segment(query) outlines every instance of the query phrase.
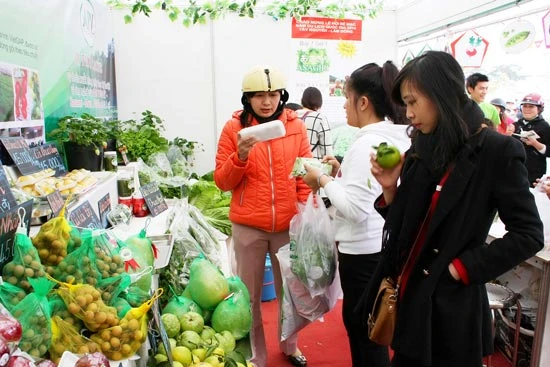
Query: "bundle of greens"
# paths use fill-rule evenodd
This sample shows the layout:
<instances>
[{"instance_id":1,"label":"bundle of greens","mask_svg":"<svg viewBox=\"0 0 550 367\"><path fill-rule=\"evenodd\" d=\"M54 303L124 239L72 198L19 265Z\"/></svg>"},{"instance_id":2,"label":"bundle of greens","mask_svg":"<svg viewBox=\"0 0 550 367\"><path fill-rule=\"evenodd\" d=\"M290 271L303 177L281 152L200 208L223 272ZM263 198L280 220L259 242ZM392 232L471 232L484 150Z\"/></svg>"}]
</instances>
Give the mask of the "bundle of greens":
<instances>
[{"instance_id":1,"label":"bundle of greens","mask_svg":"<svg viewBox=\"0 0 550 367\"><path fill-rule=\"evenodd\" d=\"M223 236L218 234L215 228L208 224L198 209L193 206L186 203L185 200L179 200L177 204L172 207L168 216L168 231L174 236L174 246L172 251L171 260L167 266L161 270L159 278L159 286L168 289L168 286L172 287L178 295L182 293L189 280L189 272L192 261L201 254L205 256L210 262L218 267L221 267L220 250L219 238Z\"/></svg>"},{"instance_id":2,"label":"bundle of greens","mask_svg":"<svg viewBox=\"0 0 550 367\"><path fill-rule=\"evenodd\" d=\"M221 232L227 235L231 235L231 223L229 219L229 207L231 199L231 193L221 191L212 180L210 181L203 178L204 177L210 177L207 174L197 181L188 187L188 202L199 209L208 223Z\"/></svg>"}]
</instances>

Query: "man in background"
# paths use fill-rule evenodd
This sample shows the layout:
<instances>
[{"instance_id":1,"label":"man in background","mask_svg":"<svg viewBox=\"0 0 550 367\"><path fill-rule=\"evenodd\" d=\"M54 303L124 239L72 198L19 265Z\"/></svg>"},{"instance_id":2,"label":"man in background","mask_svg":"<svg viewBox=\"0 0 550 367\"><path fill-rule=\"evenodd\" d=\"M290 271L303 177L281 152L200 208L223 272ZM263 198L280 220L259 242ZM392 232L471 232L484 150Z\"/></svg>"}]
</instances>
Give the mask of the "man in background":
<instances>
[{"instance_id":1,"label":"man in background","mask_svg":"<svg viewBox=\"0 0 550 367\"><path fill-rule=\"evenodd\" d=\"M494 125L495 128L501 123L498 111L495 106L485 101L485 97L487 93L488 89L489 80L487 76L483 74L479 73L474 73L469 76L466 80L466 87L471 99L478 103L484 114L486 119L490 120Z\"/></svg>"}]
</instances>

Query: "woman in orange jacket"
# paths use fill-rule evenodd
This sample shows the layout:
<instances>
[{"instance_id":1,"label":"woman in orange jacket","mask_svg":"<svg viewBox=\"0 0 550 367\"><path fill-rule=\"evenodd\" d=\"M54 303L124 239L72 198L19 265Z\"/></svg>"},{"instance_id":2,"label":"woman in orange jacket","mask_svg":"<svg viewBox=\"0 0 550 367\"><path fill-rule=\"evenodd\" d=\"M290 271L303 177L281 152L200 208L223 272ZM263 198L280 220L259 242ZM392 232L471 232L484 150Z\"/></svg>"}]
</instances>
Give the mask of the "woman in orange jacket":
<instances>
[{"instance_id":1,"label":"woman in orange jacket","mask_svg":"<svg viewBox=\"0 0 550 367\"><path fill-rule=\"evenodd\" d=\"M277 298L282 297L282 279L276 252L289 242L289 222L296 213L297 201L305 202L311 190L301 179L290 176L296 157L311 157L311 151L304 123L298 119L294 111L285 108L288 95L285 78L279 71L267 66L254 68L245 75L242 84L242 99L243 109L233 113L232 118L225 124L218 143L214 179L220 190L232 192L229 217L232 223L232 235L236 272L247 286L250 293L253 321L250 336L252 351L252 363L257 367L267 367L267 353L261 315L261 301L266 253L270 254ZM283 137L261 142L256 136L241 138L239 133L243 128L265 123L277 119L282 122L286 131ZM302 367L308 364L297 346L297 335L280 343L280 348L294 366Z\"/></svg>"}]
</instances>

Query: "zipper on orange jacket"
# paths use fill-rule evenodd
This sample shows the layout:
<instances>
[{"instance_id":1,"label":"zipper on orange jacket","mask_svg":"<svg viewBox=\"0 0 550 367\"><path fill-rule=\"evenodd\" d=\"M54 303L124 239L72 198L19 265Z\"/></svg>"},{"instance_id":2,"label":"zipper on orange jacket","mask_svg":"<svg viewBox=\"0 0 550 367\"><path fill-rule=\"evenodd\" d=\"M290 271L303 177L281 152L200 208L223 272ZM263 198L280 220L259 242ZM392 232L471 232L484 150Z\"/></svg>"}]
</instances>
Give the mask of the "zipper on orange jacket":
<instances>
[{"instance_id":1,"label":"zipper on orange jacket","mask_svg":"<svg viewBox=\"0 0 550 367\"><path fill-rule=\"evenodd\" d=\"M272 215L272 232L276 231L275 230L275 198L274 191L275 187L274 186L273 169L273 165L271 151L271 143L270 141L267 145L268 150L268 154L270 173L270 180L272 191L271 199Z\"/></svg>"}]
</instances>

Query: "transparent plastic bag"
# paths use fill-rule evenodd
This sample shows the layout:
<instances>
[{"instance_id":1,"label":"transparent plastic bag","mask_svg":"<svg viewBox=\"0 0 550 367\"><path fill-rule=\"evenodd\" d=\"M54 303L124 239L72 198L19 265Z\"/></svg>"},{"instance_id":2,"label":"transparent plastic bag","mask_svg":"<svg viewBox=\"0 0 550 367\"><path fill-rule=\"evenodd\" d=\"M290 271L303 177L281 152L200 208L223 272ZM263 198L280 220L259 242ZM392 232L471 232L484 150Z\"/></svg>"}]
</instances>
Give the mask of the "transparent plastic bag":
<instances>
[{"instance_id":1,"label":"transparent plastic bag","mask_svg":"<svg viewBox=\"0 0 550 367\"><path fill-rule=\"evenodd\" d=\"M298 212L291 221L289 230L290 240L290 264L292 272L304 283L313 297L323 294L332 283L336 272L337 256L333 226L328 212L320 196L311 193L305 204L298 204Z\"/></svg>"},{"instance_id":2,"label":"transparent plastic bag","mask_svg":"<svg viewBox=\"0 0 550 367\"><path fill-rule=\"evenodd\" d=\"M281 302L281 317L280 340L284 341L314 321L322 319L323 315L333 309L341 293L340 283L337 271L331 286L327 288L325 293L313 297L302 281L292 272L290 263L291 259L290 245L284 245L276 254L279 264L282 276L283 284L283 296Z\"/></svg>"}]
</instances>

